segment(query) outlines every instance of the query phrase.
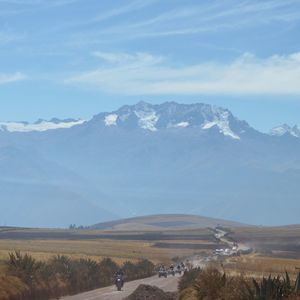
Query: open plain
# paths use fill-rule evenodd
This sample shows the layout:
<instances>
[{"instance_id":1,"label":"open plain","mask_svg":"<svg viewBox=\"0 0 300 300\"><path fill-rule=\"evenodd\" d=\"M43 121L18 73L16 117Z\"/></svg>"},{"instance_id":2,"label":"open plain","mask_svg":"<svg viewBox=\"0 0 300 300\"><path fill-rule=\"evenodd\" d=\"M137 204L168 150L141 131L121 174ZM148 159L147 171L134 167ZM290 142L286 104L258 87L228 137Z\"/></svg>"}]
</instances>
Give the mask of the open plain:
<instances>
[{"instance_id":1,"label":"open plain","mask_svg":"<svg viewBox=\"0 0 300 300\"><path fill-rule=\"evenodd\" d=\"M195 228L195 219L187 216L171 215L167 216L155 216L133 219L128 219L116 222L99 224L87 229L50 229L0 228L0 260L6 260L9 252L16 250L27 253L40 260L46 260L57 254L61 254L76 258L92 258L98 261L108 256L118 263L129 261L135 262L141 259L148 259L156 265L162 263L169 264L173 261L196 256L201 257L211 256L216 248L226 248L226 242L216 239L212 225L218 226L216 222L199 223L199 216L197 222L199 228ZM300 267L300 226L265 227L249 226L227 222L223 227L227 232L226 236L229 241L247 245L251 250L250 254L238 256L220 256L214 264L225 263L227 269L235 273L252 274L259 276L267 275L271 273L280 273L286 270L296 274L296 267ZM139 224L132 230L133 224ZM91 228L105 228L103 230ZM136 230L137 226L142 230Z\"/></svg>"}]
</instances>

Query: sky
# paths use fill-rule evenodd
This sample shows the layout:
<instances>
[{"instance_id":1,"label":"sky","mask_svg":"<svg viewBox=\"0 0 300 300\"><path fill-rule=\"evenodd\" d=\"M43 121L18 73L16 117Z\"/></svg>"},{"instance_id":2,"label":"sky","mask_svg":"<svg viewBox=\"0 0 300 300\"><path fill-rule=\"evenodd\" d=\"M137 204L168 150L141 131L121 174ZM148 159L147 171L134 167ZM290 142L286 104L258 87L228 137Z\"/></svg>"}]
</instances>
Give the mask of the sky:
<instances>
[{"instance_id":1,"label":"sky","mask_svg":"<svg viewBox=\"0 0 300 300\"><path fill-rule=\"evenodd\" d=\"M102 111L112 111L125 104L133 104L141 100L153 103L161 103L165 101L176 101L182 103L202 102L222 106L231 110L238 118L247 120L252 126L262 131L267 131L274 126L284 123L300 125L300 0L294 0L152 0L124 0L120 1L90 0L0 0L0 121L34 121L40 118L49 119L53 117L66 118L70 117L87 119Z\"/></svg>"}]
</instances>

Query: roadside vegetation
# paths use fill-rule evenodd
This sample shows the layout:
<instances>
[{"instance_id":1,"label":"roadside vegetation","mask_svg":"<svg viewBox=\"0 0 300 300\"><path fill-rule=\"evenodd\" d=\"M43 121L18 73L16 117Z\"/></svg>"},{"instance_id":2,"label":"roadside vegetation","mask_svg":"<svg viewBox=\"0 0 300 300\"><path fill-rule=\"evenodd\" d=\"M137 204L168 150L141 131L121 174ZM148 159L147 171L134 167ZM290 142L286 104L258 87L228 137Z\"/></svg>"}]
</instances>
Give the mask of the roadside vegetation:
<instances>
[{"instance_id":1,"label":"roadside vegetation","mask_svg":"<svg viewBox=\"0 0 300 300\"><path fill-rule=\"evenodd\" d=\"M100 261L93 260L88 258L74 259L64 255L57 255L46 261L38 261L30 255L21 253L17 251L9 254L9 258L6 260L0 276L0 300L40 300L53 299L65 295L74 294L110 285L113 283L113 274L121 267L125 276L125 280L132 280L151 276L154 272L154 264L147 260L142 260L135 263L127 262L120 266L108 257Z\"/></svg>"},{"instance_id":2,"label":"roadside vegetation","mask_svg":"<svg viewBox=\"0 0 300 300\"><path fill-rule=\"evenodd\" d=\"M274 277L270 276L257 279L240 276L229 276L223 271L221 271L216 268L211 267L203 270L199 269L194 269L185 273L179 283L179 300L255 300L288 299L300 299L300 271L295 281L291 281L289 274L279 275Z\"/></svg>"}]
</instances>

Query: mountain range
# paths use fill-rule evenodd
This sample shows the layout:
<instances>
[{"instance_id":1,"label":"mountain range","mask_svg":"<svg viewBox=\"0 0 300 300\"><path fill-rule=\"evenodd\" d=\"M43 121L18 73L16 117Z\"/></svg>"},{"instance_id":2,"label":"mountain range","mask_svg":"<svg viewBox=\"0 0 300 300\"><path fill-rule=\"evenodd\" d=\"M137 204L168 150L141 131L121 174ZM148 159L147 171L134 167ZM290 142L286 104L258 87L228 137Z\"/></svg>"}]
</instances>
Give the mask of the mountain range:
<instances>
[{"instance_id":1,"label":"mountain range","mask_svg":"<svg viewBox=\"0 0 300 300\"><path fill-rule=\"evenodd\" d=\"M135 105L126 105L115 111L96 114L91 120L58 119L40 120L32 124L25 122L0 122L0 189L1 193L0 208L0 225L31 226L67 226L72 223L86 225L139 215L163 213L179 213L196 214L251 224L277 225L299 223L300 201L300 129L296 126L283 125L273 129L267 134L255 130L245 121L240 120L227 109L206 104L179 104L171 101L156 106L145 102L140 102Z\"/></svg>"}]
</instances>

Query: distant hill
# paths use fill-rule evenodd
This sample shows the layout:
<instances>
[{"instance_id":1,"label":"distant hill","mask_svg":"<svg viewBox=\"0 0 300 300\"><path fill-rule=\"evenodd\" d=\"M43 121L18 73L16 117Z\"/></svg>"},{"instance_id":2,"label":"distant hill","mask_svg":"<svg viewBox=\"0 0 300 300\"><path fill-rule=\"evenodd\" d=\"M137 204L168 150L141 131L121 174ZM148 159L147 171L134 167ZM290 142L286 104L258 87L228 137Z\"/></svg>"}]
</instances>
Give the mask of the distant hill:
<instances>
[{"instance_id":1,"label":"distant hill","mask_svg":"<svg viewBox=\"0 0 300 300\"><path fill-rule=\"evenodd\" d=\"M99 223L91 226L90 229L109 230L116 230L120 231L133 230L154 230L191 229L211 227L214 227L218 225L223 226L232 227L236 227L247 226L241 223L219 219L212 218L199 216L195 215L175 214L163 214L161 215L155 215L143 216L118 220L107 222Z\"/></svg>"}]
</instances>

